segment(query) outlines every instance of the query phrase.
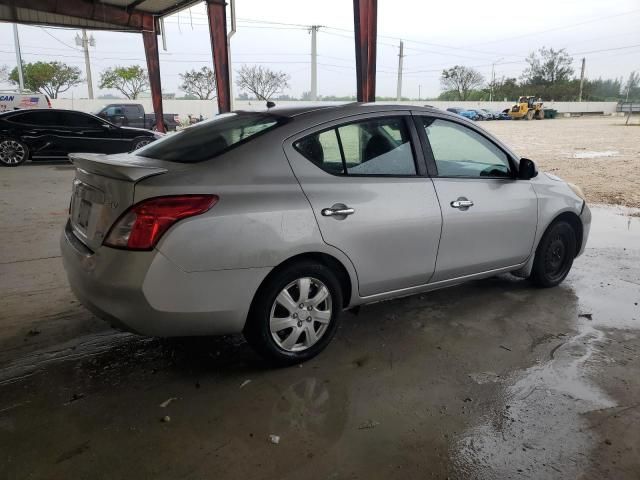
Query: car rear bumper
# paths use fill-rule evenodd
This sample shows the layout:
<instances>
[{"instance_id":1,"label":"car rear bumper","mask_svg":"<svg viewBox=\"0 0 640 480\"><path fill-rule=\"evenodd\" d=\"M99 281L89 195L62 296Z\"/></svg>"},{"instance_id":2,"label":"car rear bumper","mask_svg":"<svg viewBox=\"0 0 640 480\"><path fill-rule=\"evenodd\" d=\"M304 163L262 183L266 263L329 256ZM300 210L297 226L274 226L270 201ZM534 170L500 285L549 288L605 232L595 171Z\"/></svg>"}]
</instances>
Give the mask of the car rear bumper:
<instances>
[{"instance_id":1,"label":"car rear bumper","mask_svg":"<svg viewBox=\"0 0 640 480\"><path fill-rule=\"evenodd\" d=\"M67 224L61 239L62 258L72 290L82 304L95 314L117 328L151 336L179 336L212 335L238 333L243 329L250 305L256 290L271 269L265 268L232 269L201 272L185 272L159 252L135 252L102 247L96 253L89 250L73 233Z\"/></svg>"}]
</instances>

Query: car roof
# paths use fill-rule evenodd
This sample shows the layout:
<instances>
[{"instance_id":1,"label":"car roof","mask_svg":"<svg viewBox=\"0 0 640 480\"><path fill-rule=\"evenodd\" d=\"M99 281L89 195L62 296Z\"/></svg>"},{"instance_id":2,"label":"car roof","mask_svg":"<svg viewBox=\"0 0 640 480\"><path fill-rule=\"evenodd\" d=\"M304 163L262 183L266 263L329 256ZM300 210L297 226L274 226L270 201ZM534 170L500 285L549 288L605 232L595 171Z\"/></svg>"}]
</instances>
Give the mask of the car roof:
<instances>
[{"instance_id":1,"label":"car roof","mask_svg":"<svg viewBox=\"0 0 640 480\"><path fill-rule=\"evenodd\" d=\"M24 109L16 109L3 112L0 113L0 118L6 116L10 116L14 114L32 112L68 112L79 113L87 115L96 116L90 113L77 110L66 109L48 108L26 108Z\"/></svg>"},{"instance_id":2,"label":"car roof","mask_svg":"<svg viewBox=\"0 0 640 480\"><path fill-rule=\"evenodd\" d=\"M417 110L427 112L442 112L444 111L430 106L420 106L394 103L374 102L369 103L363 102L352 102L349 103L329 105L313 104L298 106L275 107L260 111L263 113L268 113L287 118L291 118L318 113L326 113L333 110L337 115L349 114L368 113L386 111L396 111L400 110L411 111ZM248 111L241 110L237 110L236 113L248 113Z\"/></svg>"}]
</instances>

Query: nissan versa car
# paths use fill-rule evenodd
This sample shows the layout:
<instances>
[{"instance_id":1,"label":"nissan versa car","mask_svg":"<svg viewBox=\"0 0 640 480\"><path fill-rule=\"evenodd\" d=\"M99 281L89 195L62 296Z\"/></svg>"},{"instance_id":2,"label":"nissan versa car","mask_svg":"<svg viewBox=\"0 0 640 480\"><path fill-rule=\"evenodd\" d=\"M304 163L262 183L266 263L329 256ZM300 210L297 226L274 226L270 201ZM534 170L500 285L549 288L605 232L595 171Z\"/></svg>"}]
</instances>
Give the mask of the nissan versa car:
<instances>
[{"instance_id":1,"label":"nissan versa car","mask_svg":"<svg viewBox=\"0 0 640 480\"><path fill-rule=\"evenodd\" d=\"M69 153L77 152L112 153L128 152L141 147L159 138L160 134L137 128L119 127L93 115L78 111L58 109L31 109L0 113L0 166L16 167L22 164L29 158L34 160L41 159L66 158Z\"/></svg>"},{"instance_id":2,"label":"nissan versa car","mask_svg":"<svg viewBox=\"0 0 640 480\"><path fill-rule=\"evenodd\" d=\"M252 346L269 359L282 365L307 360L325 348L337 330L341 311L358 305L435 289L505 272L528 278L537 286L557 286L567 275L575 258L584 250L590 226L590 213L580 189L554 176L537 172L533 161L518 156L497 139L461 116L431 108L370 104L352 104L340 106L295 108L224 114L157 141L133 153L117 155L71 154L76 168L69 218L61 239L62 254L71 287L82 303L113 326L151 336L177 336L243 333Z\"/></svg>"}]
</instances>

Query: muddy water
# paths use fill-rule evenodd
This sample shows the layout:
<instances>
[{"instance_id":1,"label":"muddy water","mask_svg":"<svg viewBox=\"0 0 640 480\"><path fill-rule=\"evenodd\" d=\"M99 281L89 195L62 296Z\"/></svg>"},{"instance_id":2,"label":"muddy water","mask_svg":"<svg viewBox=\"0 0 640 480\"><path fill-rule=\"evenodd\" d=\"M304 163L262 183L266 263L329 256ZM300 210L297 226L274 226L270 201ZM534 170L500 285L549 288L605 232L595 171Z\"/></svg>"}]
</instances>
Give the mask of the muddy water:
<instances>
[{"instance_id":1,"label":"muddy water","mask_svg":"<svg viewBox=\"0 0 640 480\"><path fill-rule=\"evenodd\" d=\"M157 340L109 332L81 337L61 345L15 358L0 371L0 470L9 478L244 478L249 479L296 478L638 478L640 371L640 306L640 219L628 216L626 210L596 209L589 250L576 263L569 279L559 288L539 290L507 275L443 291L367 306L358 315L346 314L335 340L321 356L301 366L267 371L240 338Z\"/></svg>"}]
</instances>

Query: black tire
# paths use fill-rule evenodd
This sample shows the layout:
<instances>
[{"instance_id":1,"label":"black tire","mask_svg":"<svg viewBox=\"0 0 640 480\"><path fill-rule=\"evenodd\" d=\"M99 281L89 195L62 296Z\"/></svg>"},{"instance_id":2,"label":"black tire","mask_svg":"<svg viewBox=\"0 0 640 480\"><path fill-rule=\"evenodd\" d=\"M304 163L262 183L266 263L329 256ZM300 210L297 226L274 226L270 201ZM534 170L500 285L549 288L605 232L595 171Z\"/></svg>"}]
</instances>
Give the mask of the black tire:
<instances>
[{"instance_id":1,"label":"black tire","mask_svg":"<svg viewBox=\"0 0 640 480\"><path fill-rule=\"evenodd\" d=\"M284 366L301 363L312 358L321 352L329 343L337 330L343 305L342 291L339 281L331 269L324 265L310 261L305 261L285 267L274 273L259 289L252 304L243 333L249 344L263 357L273 365ZM311 284L310 293L321 284L328 289L330 303L321 303L320 306L329 305L330 318L317 341L304 349L296 351L287 350L276 342L274 335L284 344L289 336L300 335L299 339L304 343L308 338L305 329L312 328L320 332L324 325L314 320L307 323L301 320L302 316L285 312L285 321L298 323L273 334L270 327L272 311L283 308L275 300L288 286L303 278L308 278L320 282ZM296 285L294 284L291 297L297 306L300 298L295 298ZM303 346L294 347L291 348L303 348ZM303 309L296 311L307 312Z\"/></svg>"},{"instance_id":2,"label":"black tire","mask_svg":"<svg viewBox=\"0 0 640 480\"><path fill-rule=\"evenodd\" d=\"M16 167L24 163L29 157L29 150L26 144L11 138L0 138L0 165L6 167Z\"/></svg>"},{"instance_id":3,"label":"black tire","mask_svg":"<svg viewBox=\"0 0 640 480\"><path fill-rule=\"evenodd\" d=\"M145 146L155 140L151 137L136 137L132 142L131 151L134 151L143 146Z\"/></svg>"},{"instance_id":4,"label":"black tire","mask_svg":"<svg viewBox=\"0 0 640 480\"><path fill-rule=\"evenodd\" d=\"M536 286L547 288L556 286L562 282L568 274L572 266L576 253L577 244L576 233L572 225L565 221L561 220L555 222L548 227L541 240L536 250L533 267L529 278Z\"/></svg>"}]
</instances>

